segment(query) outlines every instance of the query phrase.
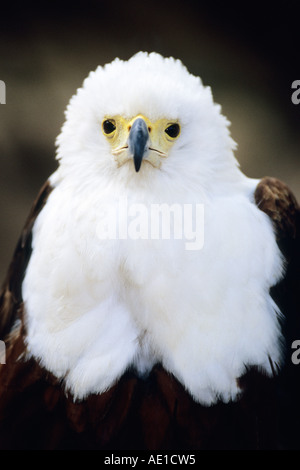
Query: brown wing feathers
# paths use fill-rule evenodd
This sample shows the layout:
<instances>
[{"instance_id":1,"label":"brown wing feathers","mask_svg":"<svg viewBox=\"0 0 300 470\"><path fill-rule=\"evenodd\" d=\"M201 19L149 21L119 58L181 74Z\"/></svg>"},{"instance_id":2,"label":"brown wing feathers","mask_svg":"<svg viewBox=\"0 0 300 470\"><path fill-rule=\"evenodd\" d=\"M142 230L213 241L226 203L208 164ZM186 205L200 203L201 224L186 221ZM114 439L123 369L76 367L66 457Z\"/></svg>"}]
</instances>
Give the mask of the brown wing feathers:
<instances>
[{"instance_id":1,"label":"brown wing feathers","mask_svg":"<svg viewBox=\"0 0 300 470\"><path fill-rule=\"evenodd\" d=\"M4 339L9 332L16 319L18 318L18 312L22 305L22 296L21 291L22 283L27 264L29 260L31 251L32 227L37 216L45 204L52 189L48 180L41 189L35 201L28 217L14 253L9 269L0 294L0 339Z\"/></svg>"},{"instance_id":2,"label":"brown wing feathers","mask_svg":"<svg viewBox=\"0 0 300 470\"><path fill-rule=\"evenodd\" d=\"M266 177L258 183L255 193L255 201L258 207L270 217L273 222L277 237L278 242L285 240L289 240L291 244L295 239L299 238L299 206L293 194L285 184L276 178Z\"/></svg>"},{"instance_id":3,"label":"brown wing feathers","mask_svg":"<svg viewBox=\"0 0 300 470\"><path fill-rule=\"evenodd\" d=\"M280 433L280 441L282 448L293 449L299 449L300 445L299 423L300 419L300 365L294 364L291 358L293 352L292 345L295 340L300 340L300 208L294 196L285 184L274 178L264 178L258 185L255 195L257 206L266 213L272 220L277 238L278 245L285 258L285 274L283 280L271 289L271 295L283 314L282 323L282 329L285 340L284 350L285 360L284 366L278 377L278 404L277 408Z\"/></svg>"}]
</instances>

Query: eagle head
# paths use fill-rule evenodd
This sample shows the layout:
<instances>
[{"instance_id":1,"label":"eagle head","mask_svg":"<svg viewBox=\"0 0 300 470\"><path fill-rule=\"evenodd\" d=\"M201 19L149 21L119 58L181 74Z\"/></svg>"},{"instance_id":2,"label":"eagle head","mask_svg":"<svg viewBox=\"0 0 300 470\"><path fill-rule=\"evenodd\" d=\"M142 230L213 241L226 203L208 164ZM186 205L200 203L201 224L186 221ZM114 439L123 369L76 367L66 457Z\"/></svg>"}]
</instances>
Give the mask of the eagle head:
<instances>
[{"instance_id":1,"label":"eagle head","mask_svg":"<svg viewBox=\"0 0 300 470\"><path fill-rule=\"evenodd\" d=\"M104 173L114 177L121 174L123 178L147 178L150 183L163 174L179 180L183 174L185 181L195 178L205 187L213 176L228 171L235 171L237 165L233 153L235 145L229 134L227 119L222 115L220 106L214 103L210 87L204 87L200 78L190 74L180 60L164 58L160 54L139 52L127 61L116 59L111 63L104 66L100 66L85 79L83 85L71 99L66 111L66 121L57 140L58 149L57 156L61 166L67 173L77 174L78 179L94 178Z\"/></svg>"}]
</instances>

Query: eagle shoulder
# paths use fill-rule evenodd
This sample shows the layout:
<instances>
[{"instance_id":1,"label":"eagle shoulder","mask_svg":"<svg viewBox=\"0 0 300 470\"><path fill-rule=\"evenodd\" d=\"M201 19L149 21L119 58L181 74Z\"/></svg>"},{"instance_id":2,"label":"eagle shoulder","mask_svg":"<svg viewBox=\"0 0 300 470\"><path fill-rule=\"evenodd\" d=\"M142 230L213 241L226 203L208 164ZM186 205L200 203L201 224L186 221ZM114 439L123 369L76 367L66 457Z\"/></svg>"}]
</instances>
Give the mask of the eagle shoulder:
<instances>
[{"instance_id":1,"label":"eagle shoulder","mask_svg":"<svg viewBox=\"0 0 300 470\"><path fill-rule=\"evenodd\" d=\"M266 213L272 221L275 229L277 240L279 242L285 239L295 240L300 238L299 237L300 207L294 195L287 185L278 179L270 177L263 177L257 185L254 195L255 201L259 209Z\"/></svg>"},{"instance_id":2,"label":"eagle shoulder","mask_svg":"<svg viewBox=\"0 0 300 470\"><path fill-rule=\"evenodd\" d=\"M284 275L281 281L276 285L271 288L271 295L282 313L284 318L283 329L288 347L294 339L300 339L300 333L299 295L300 289L300 207L294 195L286 184L275 178L265 177L259 183L256 188L254 196L257 206L269 216L272 221L277 243L284 259Z\"/></svg>"},{"instance_id":3,"label":"eagle shoulder","mask_svg":"<svg viewBox=\"0 0 300 470\"><path fill-rule=\"evenodd\" d=\"M4 340L10 332L15 322L19 319L22 308L22 284L27 265L31 255L32 229L38 215L46 203L49 195L53 189L48 179L41 188L32 206L17 244L5 279L0 294L0 338Z\"/></svg>"},{"instance_id":4,"label":"eagle shoulder","mask_svg":"<svg viewBox=\"0 0 300 470\"><path fill-rule=\"evenodd\" d=\"M284 339L284 365L278 378L278 405L277 409L280 433L281 447L289 449L298 448L299 433L297 427L300 417L299 395L300 391L300 373L299 366L292 359L294 351L293 347L294 341L300 339L300 318L299 303L300 281L300 209L297 200L287 185L275 178L265 177L258 184L254 195L257 206L269 216L273 223L277 243L284 259L285 272L281 281L272 287L270 293L282 313L281 326Z\"/></svg>"},{"instance_id":5,"label":"eagle shoulder","mask_svg":"<svg viewBox=\"0 0 300 470\"><path fill-rule=\"evenodd\" d=\"M265 177L259 183L256 188L254 196L257 206L269 216L272 221L277 243L284 259L284 277L278 284L272 287L271 294L273 298L283 314L285 319L285 326L283 326L289 344L292 339L298 339L297 334L300 339L300 324L299 303L300 281L300 207L293 193L286 184L275 178ZM289 328L286 327L290 324Z\"/></svg>"}]
</instances>

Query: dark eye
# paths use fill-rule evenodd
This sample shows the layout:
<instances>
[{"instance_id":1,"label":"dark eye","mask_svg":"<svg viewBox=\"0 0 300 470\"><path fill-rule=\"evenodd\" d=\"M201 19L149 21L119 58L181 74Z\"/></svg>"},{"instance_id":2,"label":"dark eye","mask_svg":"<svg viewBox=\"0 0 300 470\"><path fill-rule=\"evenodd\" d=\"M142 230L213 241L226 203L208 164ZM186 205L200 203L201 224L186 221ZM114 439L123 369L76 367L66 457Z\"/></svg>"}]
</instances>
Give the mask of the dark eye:
<instances>
[{"instance_id":1,"label":"dark eye","mask_svg":"<svg viewBox=\"0 0 300 470\"><path fill-rule=\"evenodd\" d=\"M179 124L175 123L170 125L165 129L165 132L168 136L172 138L176 138L179 134L180 132L180 128Z\"/></svg>"},{"instance_id":2,"label":"dark eye","mask_svg":"<svg viewBox=\"0 0 300 470\"><path fill-rule=\"evenodd\" d=\"M110 134L116 129L115 122L116 121L110 120L104 120L102 124L103 130L105 134Z\"/></svg>"}]
</instances>

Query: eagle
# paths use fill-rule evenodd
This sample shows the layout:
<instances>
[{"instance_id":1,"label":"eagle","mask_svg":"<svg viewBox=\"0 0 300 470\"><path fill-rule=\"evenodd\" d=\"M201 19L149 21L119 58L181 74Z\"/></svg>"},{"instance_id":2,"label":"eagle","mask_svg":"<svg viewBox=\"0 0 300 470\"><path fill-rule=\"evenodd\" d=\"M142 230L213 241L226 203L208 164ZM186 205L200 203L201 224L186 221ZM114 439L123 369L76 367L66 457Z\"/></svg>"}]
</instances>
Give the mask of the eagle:
<instances>
[{"instance_id":1,"label":"eagle","mask_svg":"<svg viewBox=\"0 0 300 470\"><path fill-rule=\"evenodd\" d=\"M190 73L180 60L154 53L139 52L126 61L118 58L90 73L66 107L66 118L56 142L57 169L43 185L32 207L18 242L2 288L0 300L0 338L5 347L5 358L0 367L0 449L65 450L232 450L291 449L299 447L300 392L298 363L292 359L300 339L299 304L299 256L300 210L294 195L285 183L274 177L249 178L241 170L234 154L236 145L230 134L228 121L214 101L211 90L200 78Z\"/></svg>"}]
</instances>

